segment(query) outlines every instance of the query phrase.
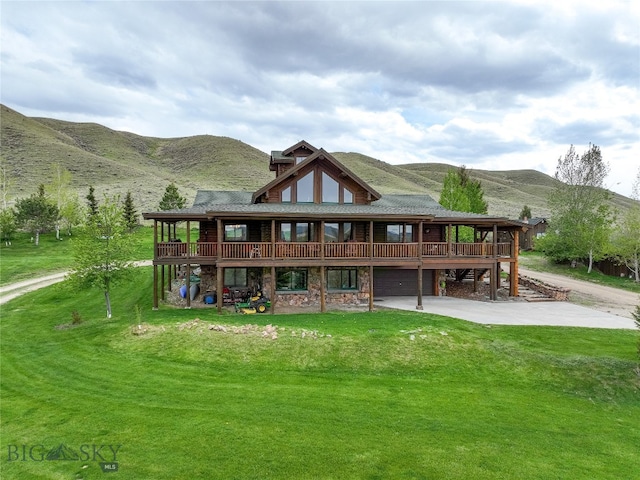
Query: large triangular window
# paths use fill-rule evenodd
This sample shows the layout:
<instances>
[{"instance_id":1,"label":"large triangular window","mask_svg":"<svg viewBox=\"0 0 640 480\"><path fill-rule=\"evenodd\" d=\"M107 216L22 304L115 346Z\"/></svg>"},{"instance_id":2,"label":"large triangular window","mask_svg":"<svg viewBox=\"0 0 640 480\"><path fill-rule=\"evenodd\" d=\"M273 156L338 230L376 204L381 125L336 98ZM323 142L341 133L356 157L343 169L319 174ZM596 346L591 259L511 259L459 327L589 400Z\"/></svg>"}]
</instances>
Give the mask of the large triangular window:
<instances>
[{"instance_id":1,"label":"large triangular window","mask_svg":"<svg viewBox=\"0 0 640 480\"><path fill-rule=\"evenodd\" d=\"M314 171L312 171L297 181L297 185L296 192L296 203L314 203Z\"/></svg>"}]
</instances>

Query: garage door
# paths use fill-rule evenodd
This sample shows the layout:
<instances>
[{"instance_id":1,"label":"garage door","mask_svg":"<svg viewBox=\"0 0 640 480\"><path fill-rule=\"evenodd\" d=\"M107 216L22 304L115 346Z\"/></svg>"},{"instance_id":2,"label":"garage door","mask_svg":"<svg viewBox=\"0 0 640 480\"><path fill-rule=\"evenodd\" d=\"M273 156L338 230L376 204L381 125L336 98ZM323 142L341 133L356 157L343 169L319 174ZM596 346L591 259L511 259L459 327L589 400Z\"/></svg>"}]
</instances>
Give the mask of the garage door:
<instances>
[{"instance_id":1,"label":"garage door","mask_svg":"<svg viewBox=\"0 0 640 480\"><path fill-rule=\"evenodd\" d=\"M413 296L418 294L418 275L417 270L408 269L374 268L374 296ZM433 270L423 270L423 295L431 295L433 291Z\"/></svg>"}]
</instances>

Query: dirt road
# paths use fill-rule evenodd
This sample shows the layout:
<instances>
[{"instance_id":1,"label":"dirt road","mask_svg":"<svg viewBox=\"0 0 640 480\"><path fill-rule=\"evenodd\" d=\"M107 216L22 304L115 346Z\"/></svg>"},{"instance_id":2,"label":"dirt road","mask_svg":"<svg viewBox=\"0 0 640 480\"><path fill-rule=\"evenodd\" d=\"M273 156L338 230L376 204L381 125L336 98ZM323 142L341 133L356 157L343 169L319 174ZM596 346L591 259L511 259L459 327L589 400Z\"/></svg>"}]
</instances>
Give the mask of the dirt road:
<instances>
[{"instance_id":1,"label":"dirt road","mask_svg":"<svg viewBox=\"0 0 640 480\"><path fill-rule=\"evenodd\" d=\"M64 280L68 272L63 272L49 275L11 284L0 287L0 305L1 305L21 295L59 282ZM149 260L148 260L134 262L134 265L138 267L151 265L153 263Z\"/></svg>"},{"instance_id":2,"label":"dirt road","mask_svg":"<svg viewBox=\"0 0 640 480\"><path fill-rule=\"evenodd\" d=\"M567 277L544 272L533 271L519 266L519 274L525 276L536 279L551 285L568 288L571 290L569 297L570 302L578 304L601 311L628 318L633 318L631 314L640 303L640 295L635 293L574 279Z\"/></svg>"}]
</instances>

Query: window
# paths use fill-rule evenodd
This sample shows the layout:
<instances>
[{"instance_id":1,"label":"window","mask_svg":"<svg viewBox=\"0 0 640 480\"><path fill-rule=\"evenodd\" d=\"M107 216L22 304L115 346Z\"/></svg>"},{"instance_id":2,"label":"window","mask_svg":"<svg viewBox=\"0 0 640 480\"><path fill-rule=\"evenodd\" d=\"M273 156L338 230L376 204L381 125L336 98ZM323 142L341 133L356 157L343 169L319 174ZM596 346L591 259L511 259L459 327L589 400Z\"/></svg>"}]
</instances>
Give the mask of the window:
<instances>
[{"instance_id":1,"label":"window","mask_svg":"<svg viewBox=\"0 0 640 480\"><path fill-rule=\"evenodd\" d=\"M224 241L247 241L247 225L243 224L238 224L234 225L224 225Z\"/></svg>"},{"instance_id":2,"label":"window","mask_svg":"<svg viewBox=\"0 0 640 480\"><path fill-rule=\"evenodd\" d=\"M284 203L291 203L291 192L292 190L291 186L288 187L282 190L281 195L281 202Z\"/></svg>"},{"instance_id":3,"label":"window","mask_svg":"<svg viewBox=\"0 0 640 480\"><path fill-rule=\"evenodd\" d=\"M296 223L296 236L295 241L300 242L308 242L313 240L313 224L307 223Z\"/></svg>"},{"instance_id":4,"label":"window","mask_svg":"<svg viewBox=\"0 0 640 480\"><path fill-rule=\"evenodd\" d=\"M292 269L276 269L276 276L277 278L276 289L281 290L296 291L307 290L307 283L308 273L307 269L296 268Z\"/></svg>"},{"instance_id":5,"label":"window","mask_svg":"<svg viewBox=\"0 0 640 480\"><path fill-rule=\"evenodd\" d=\"M353 233L352 225L350 222L338 223L328 222L324 224L324 242L347 242L353 239L352 231Z\"/></svg>"},{"instance_id":6,"label":"window","mask_svg":"<svg viewBox=\"0 0 640 480\"><path fill-rule=\"evenodd\" d=\"M297 156L296 155L295 160L296 165L304 161L307 157L305 156Z\"/></svg>"},{"instance_id":7,"label":"window","mask_svg":"<svg viewBox=\"0 0 640 480\"><path fill-rule=\"evenodd\" d=\"M358 288L357 273L357 269L352 267L348 268L332 268L327 270L327 288L331 290L355 290Z\"/></svg>"},{"instance_id":8,"label":"window","mask_svg":"<svg viewBox=\"0 0 640 480\"><path fill-rule=\"evenodd\" d=\"M343 190L343 203L346 204L352 204L353 202L353 193L347 189L345 187Z\"/></svg>"},{"instance_id":9,"label":"window","mask_svg":"<svg viewBox=\"0 0 640 480\"><path fill-rule=\"evenodd\" d=\"M403 224L391 224L387 225L386 232L386 241L390 243L408 243L413 242L413 225Z\"/></svg>"},{"instance_id":10,"label":"window","mask_svg":"<svg viewBox=\"0 0 640 480\"><path fill-rule=\"evenodd\" d=\"M292 231L292 224L290 223L281 223L280 228L280 240L283 241L288 242L292 241L291 233Z\"/></svg>"},{"instance_id":11,"label":"window","mask_svg":"<svg viewBox=\"0 0 640 480\"><path fill-rule=\"evenodd\" d=\"M324 223L324 242L338 242L340 237L339 236L339 229L340 223Z\"/></svg>"},{"instance_id":12,"label":"window","mask_svg":"<svg viewBox=\"0 0 640 480\"><path fill-rule=\"evenodd\" d=\"M224 268L224 285L234 287L245 287L248 285L247 280L247 268Z\"/></svg>"},{"instance_id":13,"label":"window","mask_svg":"<svg viewBox=\"0 0 640 480\"><path fill-rule=\"evenodd\" d=\"M296 194L296 203L314 203L314 172L312 171L303 177L297 182Z\"/></svg>"},{"instance_id":14,"label":"window","mask_svg":"<svg viewBox=\"0 0 640 480\"><path fill-rule=\"evenodd\" d=\"M280 240L287 242L305 242L314 241L315 237L314 223L280 223Z\"/></svg>"},{"instance_id":15,"label":"window","mask_svg":"<svg viewBox=\"0 0 640 480\"><path fill-rule=\"evenodd\" d=\"M327 173L323 172L322 177L322 203L339 203L339 193L340 187L339 183L330 176Z\"/></svg>"}]
</instances>

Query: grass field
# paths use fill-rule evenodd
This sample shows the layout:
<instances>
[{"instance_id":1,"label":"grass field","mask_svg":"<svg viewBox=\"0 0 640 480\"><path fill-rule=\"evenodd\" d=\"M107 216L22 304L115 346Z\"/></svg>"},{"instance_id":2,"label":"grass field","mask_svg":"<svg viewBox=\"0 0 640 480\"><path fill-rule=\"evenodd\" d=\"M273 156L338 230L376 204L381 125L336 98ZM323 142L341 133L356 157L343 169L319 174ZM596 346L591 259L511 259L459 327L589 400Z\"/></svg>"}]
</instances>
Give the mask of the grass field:
<instances>
[{"instance_id":1,"label":"grass field","mask_svg":"<svg viewBox=\"0 0 640 480\"><path fill-rule=\"evenodd\" d=\"M0 245L0 286L31 279L32 278L65 271L71 267L73 262L72 244L75 236L61 235L61 240L57 240L54 233L41 234L39 245L35 245L30 239L29 235L25 233L18 233L10 246L5 245L3 241ZM137 228L134 234L135 243L134 260L152 259L153 255L153 229L149 227Z\"/></svg>"},{"instance_id":2,"label":"grass field","mask_svg":"<svg viewBox=\"0 0 640 480\"><path fill-rule=\"evenodd\" d=\"M215 310L151 309L151 271L142 267L132 285L119 286L112 294L114 317L104 319L104 301L100 291L73 291L64 283L18 298L3 306L0 327L1 446L0 475L2 479L105 479L100 463L118 462L118 471L112 478L131 479L437 479L623 479L640 471L640 378L637 373L637 332L593 329L534 327L488 327L416 312L333 313L300 315L215 315ZM39 460L61 445L77 460ZM70 327L75 310L83 322ZM248 321L259 325L241 329Z\"/></svg>"}]
</instances>

